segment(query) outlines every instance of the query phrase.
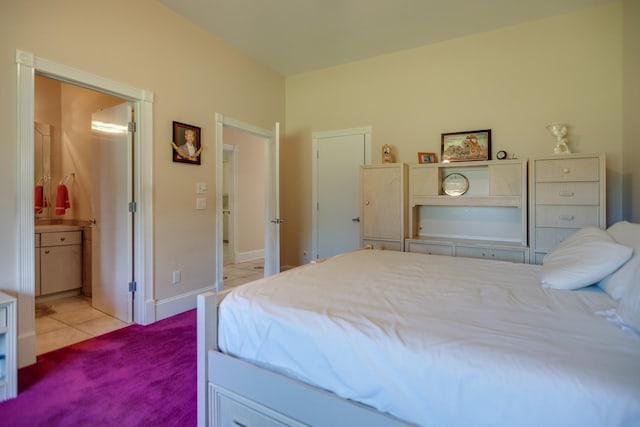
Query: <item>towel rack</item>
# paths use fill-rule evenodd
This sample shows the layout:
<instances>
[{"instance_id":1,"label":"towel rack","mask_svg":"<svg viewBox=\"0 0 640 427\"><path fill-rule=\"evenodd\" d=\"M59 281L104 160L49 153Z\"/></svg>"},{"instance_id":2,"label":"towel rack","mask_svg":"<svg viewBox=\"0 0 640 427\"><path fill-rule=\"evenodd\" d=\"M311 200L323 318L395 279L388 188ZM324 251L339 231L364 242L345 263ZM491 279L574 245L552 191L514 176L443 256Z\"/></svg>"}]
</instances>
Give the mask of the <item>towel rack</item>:
<instances>
[{"instance_id":1,"label":"towel rack","mask_svg":"<svg viewBox=\"0 0 640 427\"><path fill-rule=\"evenodd\" d=\"M42 185L49 181L51 177L47 175L44 175L40 178L39 178L36 184L37 185Z\"/></svg>"},{"instance_id":2,"label":"towel rack","mask_svg":"<svg viewBox=\"0 0 640 427\"><path fill-rule=\"evenodd\" d=\"M65 184L70 180L75 178L75 174L76 173L72 172L66 175L60 180L59 184Z\"/></svg>"}]
</instances>

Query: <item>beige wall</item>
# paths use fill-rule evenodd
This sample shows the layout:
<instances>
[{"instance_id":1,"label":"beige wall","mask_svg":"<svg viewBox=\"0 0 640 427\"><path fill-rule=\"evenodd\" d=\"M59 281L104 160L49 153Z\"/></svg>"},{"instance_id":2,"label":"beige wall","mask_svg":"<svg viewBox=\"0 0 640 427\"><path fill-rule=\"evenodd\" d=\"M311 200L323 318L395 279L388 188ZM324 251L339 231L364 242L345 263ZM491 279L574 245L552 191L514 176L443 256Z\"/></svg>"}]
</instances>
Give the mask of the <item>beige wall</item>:
<instances>
[{"instance_id":1,"label":"beige wall","mask_svg":"<svg viewBox=\"0 0 640 427\"><path fill-rule=\"evenodd\" d=\"M215 113L218 112L258 127L270 129L276 121L284 123L284 77L259 64L177 15L154 0L113 0L106 2L75 0L50 1L46 0L7 0L0 3L0 80L3 90L0 106L0 124L5 134L0 143L3 155L0 159L0 192L3 196L0 213L0 290L15 290L17 275L16 208L15 192L17 187L16 104L17 100L15 50L20 49L55 62L154 93L153 139L154 271L153 297L157 300L167 299L213 285L215 280L215 190L207 192L207 210L195 210L195 183L206 182L209 189L215 189ZM201 166L171 162L172 124L174 120L202 127L203 152ZM170 284L173 270L182 270L182 284Z\"/></svg>"},{"instance_id":2,"label":"beige wall","mask_svg":"<svg viewBox=\"0 0 640 427\"><path fill-rule=\"evenodd\" d=\"M416 163L418 151L440 152L440 133L492 128L492 157L500 149L523 158L535 154L551 154L556 141L544 128L550 122L568 122L570 147L575 152L606 152L608 172L608 222L621 219L622 127L622 11L620 3L610 5L396 53L328 69L289 77L286 84L287 136L281 148L283 217L287 221L283 230L283 264L302 263L302 252L310 250L311 232L311 132L367 126L371 126L373 162L380 163L380 147L387 142L394 147L396 161Z\"/></svg>"},{"instance_id":3,"label":"beige wall","mask_svg":"<svg viewBox=\"0 0 640 427\"><path fill-rule=\"evenodd\" d=\"M640 224L640 132L638 128L640 115L640 1L634 0L625 0L623 4L624 29L623 48L624 55L623 82L623 117L624 121L623 132L623 152L624 156L623 169L624 218Z\"/></svg>"}]
</instances>

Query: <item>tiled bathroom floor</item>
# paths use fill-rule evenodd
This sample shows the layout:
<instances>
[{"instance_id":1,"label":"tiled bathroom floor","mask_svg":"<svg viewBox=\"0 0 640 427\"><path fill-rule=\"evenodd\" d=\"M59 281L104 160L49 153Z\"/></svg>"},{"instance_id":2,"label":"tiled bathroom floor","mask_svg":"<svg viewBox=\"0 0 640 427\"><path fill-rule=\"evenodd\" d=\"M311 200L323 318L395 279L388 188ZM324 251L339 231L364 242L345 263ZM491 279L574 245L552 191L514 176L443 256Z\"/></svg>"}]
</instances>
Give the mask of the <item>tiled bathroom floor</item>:
<instances>
[{"instance_id":1,"label":"tiled bathroom floor","mask_svg":"<svg viewBox=\"0 0 640 427\"><path fill-rule=\"evenodd\" d=\"M224 285L225 289L243 284L264 277L264 259L259 259L241 263L224 265Z\"/></svg>"},{"instance_id":2,"label":"tiled bathroom floor","mask_svg":"<svg viewBox=\"0 0 640 427\"><path fill-rule=\"evenodd\" d=\"M36 304L36 316L35 320L36 338L36 354L38 355L64 347L100 335L128 326L128 324L93 308L89 299L83 296L73 296Z\"/></svg>"},{"instance_id":3,"label":"tiled bathroom floor","mask_svg":"<svg viewBox=\"0 0 640 427\"><path fill-rule=\"evenodd\" d=\"M83 296L74 296L36 304L36 354L39 355L51 351L128 326L128 324L112 317L92 307L90 299ZM241 263L224 265L224 285L226 289L246 283L263 277L264 259L259 259Z\"/></svg>"}]
</instances>

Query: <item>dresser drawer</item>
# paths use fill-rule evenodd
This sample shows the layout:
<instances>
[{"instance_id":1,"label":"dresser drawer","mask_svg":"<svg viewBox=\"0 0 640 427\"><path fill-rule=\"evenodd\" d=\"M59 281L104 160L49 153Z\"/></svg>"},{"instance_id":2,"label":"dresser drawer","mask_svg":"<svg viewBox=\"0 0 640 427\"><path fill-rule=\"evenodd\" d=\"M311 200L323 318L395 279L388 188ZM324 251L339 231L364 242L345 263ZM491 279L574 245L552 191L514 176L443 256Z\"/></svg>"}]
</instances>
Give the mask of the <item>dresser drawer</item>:
<instances>
[{"instance_id":1,"label":"dresser drawer","mask_svg":"<svg viewBox=\"0 0 640 427\"><path fill-rule=\"evenodd\" d=\"M536 169L536 182L575 181L599 181L599 163L600 159L597 157L590 157L588 158L568 158L552 159L536 160L534 166Z\"/></svg>"},{"instance_id":2,"label":"dresser drawer","mask_svg":"<svg viewBox=\"0 0 640 427\"><path fill-rule=\"evenodd\" d=\"M455 246L455 255L460 257L481 258L506 261L521 263L525 263L525 254L526 250L513 249L481 248L477 247Z\"/></svg>"},{"instance_id":3,"label":"dresser drawer","mask_svg":"<svg viewBox=\"0 0 640 427\"><path fill-rule=\"evenodd\" d=\"M363 239L362 247L366 248L384 250L403 251L403 246L402 242L395 241L379 240L367 239Z\"/></svg>"},{"instance_id":4,"label":"dresser drawer","mask_svg":"<svg viewBox=\"0 0 640 427\"><path fill-rule=\"evenodd\" d=\"M77 245L81 244L82 240L82 231L71 231L69 232L61 232L45 233L41 233L41 239L40 246L43 247L49 246L72 245Z\"/></svg>"},{"instance_id":5,"label":"dresser drawer","mask_svg":"<svg viewBox=\"0 0 640 427\"><path fill-rule=\"evenodd\" d=\"M548 252L565 239L577 231L577 228L552 228L538 227L536 230L536 250Z\"/></svg>"},{"instance_id":6,"label":"dresser drawer","mask_svg":"<svg viewBox=\"0 0 640 427\"><path fill-rule=\"evenodd\" d=\"M587 226L599 226L599 206L573 206L551 205L545 205L543 206L536 206L535 210L536 214L535 226L540 227L556 227L579 228Z\"/></svg>"},{"instance_id":7,"label":"dresser drawer","mask_svg":"<svg viewBox=\"0 0 640 427\"><path fill-rule=\"evenodd\" d=\"M548 183L536 183L536 196L538 204L571 205L598 205L600 200L599 189L599 182L550 182Z\"/></svg>"},{"instance_id":8,"label":"dresser drawer","mask_svg":"<svg viewBox=\"0 0 640 427\"><path fill-rule=\"evenodd\" d=\"M444 255L453 256L453 246L444 244L438 244L409 241L405 243L407 252L430 254L440 255Z\"/></svg>"}]
</instances>

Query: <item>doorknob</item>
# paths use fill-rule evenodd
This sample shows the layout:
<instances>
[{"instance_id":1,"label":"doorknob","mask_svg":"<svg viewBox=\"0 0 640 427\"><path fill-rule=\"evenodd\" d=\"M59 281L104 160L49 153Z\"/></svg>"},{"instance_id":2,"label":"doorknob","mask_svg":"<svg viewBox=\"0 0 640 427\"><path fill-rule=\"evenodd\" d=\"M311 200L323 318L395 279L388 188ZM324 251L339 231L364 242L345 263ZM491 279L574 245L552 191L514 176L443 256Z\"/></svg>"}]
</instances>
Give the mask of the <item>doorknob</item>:
<instances>
[{"instance_id":1,"label":"doorknob","mask_svg":"<svg viewBox=\"0 0 640 427\"><path fill-rule=\"evenodd\" d=\"M352 218L352 222L360 222L360 217L355 217L357 218Z\"/></svg>"}]
</instances>

